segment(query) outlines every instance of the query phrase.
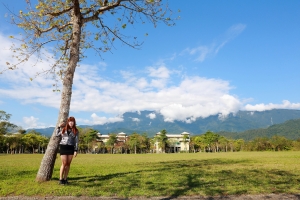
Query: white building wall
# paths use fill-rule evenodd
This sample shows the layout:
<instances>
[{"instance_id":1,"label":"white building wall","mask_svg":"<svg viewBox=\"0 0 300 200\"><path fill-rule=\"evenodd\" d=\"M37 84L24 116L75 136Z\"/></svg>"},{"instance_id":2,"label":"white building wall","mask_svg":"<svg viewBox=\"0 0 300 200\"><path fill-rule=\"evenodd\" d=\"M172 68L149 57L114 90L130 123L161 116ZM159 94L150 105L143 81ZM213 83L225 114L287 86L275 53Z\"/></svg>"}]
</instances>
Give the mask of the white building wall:
<instances>
[{"instance_id":1,"label":"white building wall","mask_svg":"<svg viewBox=\"0 0 300 200\"><path fill-rule=\"evenodd\" d=\"M176 143L172 145L171 143L171 148L173 147L174 149L174 146L178 148L179 147L180 147L180 151L189 151L190 134L188 132L184 132L180 134L166 134L166 135L168 138L168 140L174 142L172 143ZM156 142L155 145L155 149L157 153L161 153L162 151L162 150L159 146L159 142ZM184 141L184 135L186 135L188 136L185 142ZM159 132L155 135L158 136L160 135L160 132Z\"/></svg>"}]
</instances>

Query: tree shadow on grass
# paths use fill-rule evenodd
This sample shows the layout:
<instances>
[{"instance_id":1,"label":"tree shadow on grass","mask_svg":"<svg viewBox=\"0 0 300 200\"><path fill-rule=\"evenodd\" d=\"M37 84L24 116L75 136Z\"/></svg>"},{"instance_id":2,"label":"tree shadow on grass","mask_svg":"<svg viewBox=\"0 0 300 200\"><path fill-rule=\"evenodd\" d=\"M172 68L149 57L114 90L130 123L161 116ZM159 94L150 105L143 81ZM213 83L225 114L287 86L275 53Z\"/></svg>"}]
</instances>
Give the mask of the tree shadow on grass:
<instances>
[{"instance_id":1,"label":"tree shadow on grass","mask_svg":"<svg viewBox=\"0 0 300 200\"><path fill-rule=\"evenodd\" d=\"M86 176L79 176L69 179L77 183L76 185L84 188L95 187L100 189L111 195L117 195L122 197L141 196L146 196L150 195L157 196L166 196L170 199L182 196L197 195L214 196L219 195L224 197L231 194L238 195L252 193L259 190L263 193L271 191L275 193L285 193L287 188L295 187L295 185L299 185L299 177L291 172L277 169L251 169L251 167L240 167L249 165L249 160L234 160L210 159L208 160L181 160L177 161L152 163L148 165L142 164L137 164L137 171L116 172L104 175ZM239 167L236 169L237 163Z\"/></svg>"},{"instance_id":2,"label":"tree shadow on grass","mask_svg":"<svg viewBox=\"0 0 300 200\"><path fill-rule=\"evenodd\" d=\"M19 177L19 178L23 177L23 178L27 177L31 178L31 177L35 176L37 171L35 169L33 170L23 170L17 171L19 170L13 170L15 171L2 169L0 171L0 180L4 181L5 180L10 180L15 177Z\"/></svg>"}]
</instances>

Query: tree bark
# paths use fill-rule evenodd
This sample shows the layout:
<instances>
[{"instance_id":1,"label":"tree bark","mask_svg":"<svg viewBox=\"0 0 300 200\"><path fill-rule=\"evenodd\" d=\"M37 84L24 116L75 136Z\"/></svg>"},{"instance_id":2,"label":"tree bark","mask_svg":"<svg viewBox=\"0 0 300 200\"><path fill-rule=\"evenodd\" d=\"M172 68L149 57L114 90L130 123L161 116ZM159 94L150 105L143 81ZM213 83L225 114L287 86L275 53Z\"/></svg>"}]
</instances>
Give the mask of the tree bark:
<instances>
[{"instance_id":1,"label":"tree bark","mask_svg":"<svg viewBox=\"0 0 300 200\"><path fill-rule=\"evenodd\" d=\"M82 25L81 20L81 15L78 0L74 0L73 16L72 20L73 26L72 39L72 43L70 47L69 63L68 64L63 81L63 87L61 97L61 101L59 114L56 127L61 123L61 121L65 121L66 123L69 113L71 100L73 79L76 67L79 60L79 49L81 34L81 29ZM38 172L36 177L36 181L40 182L49 181L52 177L54 167L57 153L58 145L59 147L60 138L55 136L56 128L55 129L51 137L49 142Z\"/></svg>"}]
</instances>

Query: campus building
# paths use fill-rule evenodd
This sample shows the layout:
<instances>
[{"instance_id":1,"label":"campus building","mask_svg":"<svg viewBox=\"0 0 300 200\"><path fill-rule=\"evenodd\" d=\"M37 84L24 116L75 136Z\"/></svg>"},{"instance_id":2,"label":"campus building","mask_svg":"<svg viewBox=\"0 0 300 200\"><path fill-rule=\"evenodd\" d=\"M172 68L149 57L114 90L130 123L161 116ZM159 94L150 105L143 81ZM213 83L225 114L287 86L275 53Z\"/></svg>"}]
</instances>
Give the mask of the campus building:
<instances>
[{"instance_id":1,"label":"campus building","mask_svg":"<svg viewBox=\"0 0 300 200\"><path fill-rule=\"evenodd\" d=\"M159 141L154 142L154 147L151 151L151 152L156 153L164 153L162 152L169 153L189 152L190 134L191 133L185 132L184 132L180 134L166 134L167 138L167 142L166 149L163 151L159 142ZM124 149L123 147L128 138L127 134L123 132L116 134L117 141L114 147L115 150L119 150L123 153ZM102 149L101 147L104 143L105 145L109 139L110 135L98 133L98 137L97 142L101 144L94 146L94 151L98 151ZM162 133L158 132L159 133L156 133L155 137L160 137L158 136Z\"/></svg>"},{"instance_id":2,"label":"campus building","mask_svg":"<svg viewBox=\"0 0 300 200\"><path fill-rule=\"evenodd\" d=\"M165 153L176 153L184 151L185 152L189 152L190 134L191 133L185 132L184 132L180 134L166 134L166 135L168 139L168 144L165 150ZM155 144L155 149L156 153L161 153L162 151L159 141L156 141ZM160 137L158 136L162 133L158 132L155 137Z\"/></svg>"},{"instance_id":3,"label":"campus building","mask_svg":"<svg viewBox=\"0 0 300 200\"><path fill-rule=\"evenodd\" d=\"M93 147L94 152L100 152L105 153L105 147L104 147L107 142L108 141L110 136L106 134L106 135L99 133L97 135L98 137L97 142L98 144ZM115 142L113 150L115 152L117 150L121 151L123 153L124 150L123 147L128 138L127 134L123 132L121 132L116 135L117 142L116 140L116 144Z\"/></svg>"},{"instance_id":4,"label":"campus building","mask_svg":"<svg viewBox=\"0 0 300 200\"><path fill-rule=\"evenodd\" d=\"M118 143L119 142L126 142L127 138L128 138L127 134L123 132L119 133L116 135ZM109 139L109 135L104 135L100 133L98 133L98 142L101 142L106 143Z\"/></svg>"}]
</instances>

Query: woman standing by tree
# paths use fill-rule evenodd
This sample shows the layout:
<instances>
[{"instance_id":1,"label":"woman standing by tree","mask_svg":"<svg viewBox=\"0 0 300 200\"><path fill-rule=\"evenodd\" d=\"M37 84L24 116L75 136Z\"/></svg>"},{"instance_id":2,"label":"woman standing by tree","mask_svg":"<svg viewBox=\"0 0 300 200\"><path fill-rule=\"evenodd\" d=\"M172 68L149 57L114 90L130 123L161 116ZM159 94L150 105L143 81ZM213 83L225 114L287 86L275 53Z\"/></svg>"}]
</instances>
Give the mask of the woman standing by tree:
<instances>
[{"instance_id":1,"label":"woman standing by tree","mask_svg":"<svg viewBox=\"0 0 300 200\"><path fill-rule=\"evenodd\" d=\"M76 127L76 121L74 117L69 117L67 121L67 124L63 123L57 129L57 131L56 136L61 137L60 146L60 153L62 164L60 168L60 177L59 184L68 184L68 180L67 179L70 168L70 165L73 158L73 156L77 156L78 145L79 137L79 132L77 128Z\"/></svg>"}]
</instances>

